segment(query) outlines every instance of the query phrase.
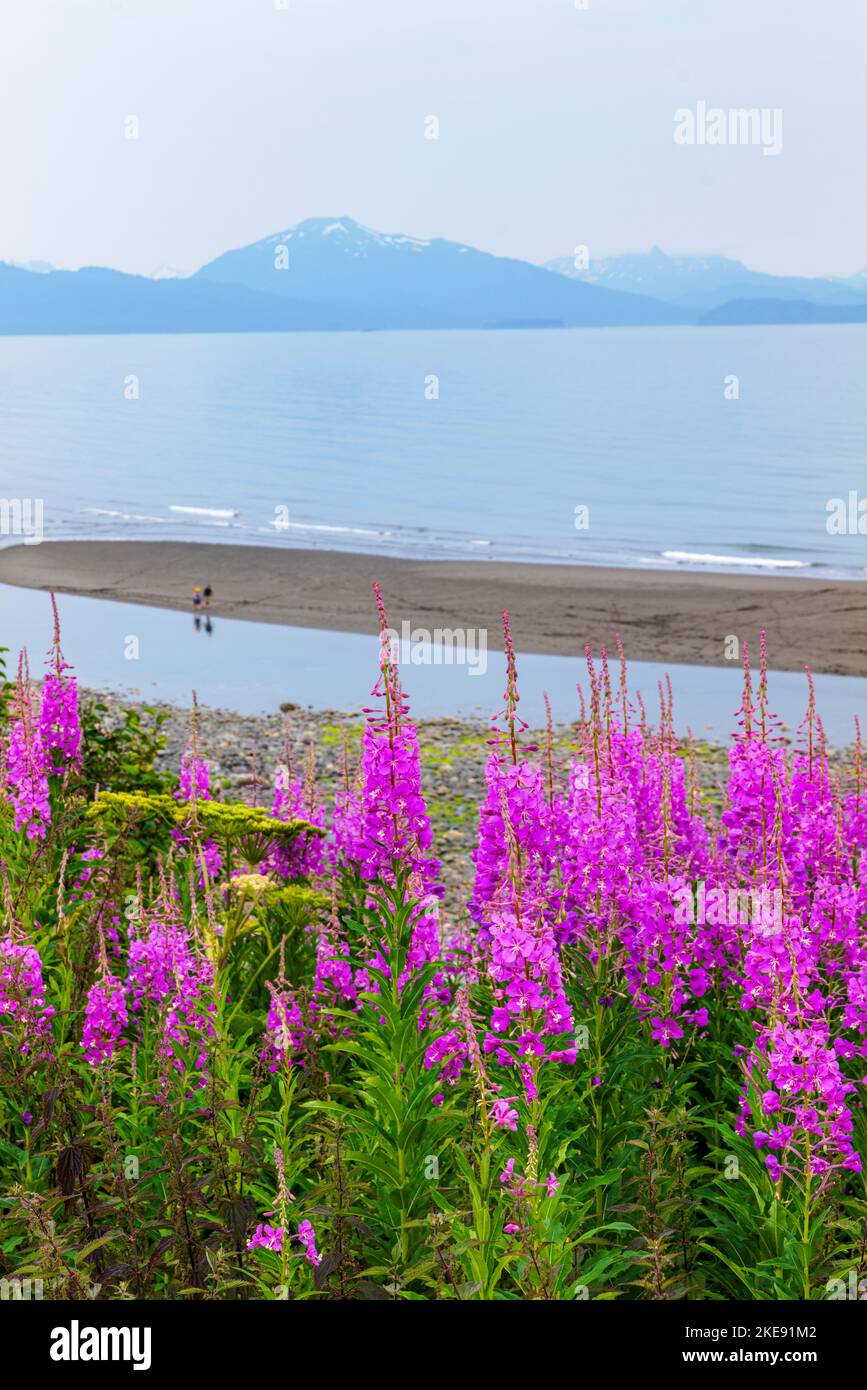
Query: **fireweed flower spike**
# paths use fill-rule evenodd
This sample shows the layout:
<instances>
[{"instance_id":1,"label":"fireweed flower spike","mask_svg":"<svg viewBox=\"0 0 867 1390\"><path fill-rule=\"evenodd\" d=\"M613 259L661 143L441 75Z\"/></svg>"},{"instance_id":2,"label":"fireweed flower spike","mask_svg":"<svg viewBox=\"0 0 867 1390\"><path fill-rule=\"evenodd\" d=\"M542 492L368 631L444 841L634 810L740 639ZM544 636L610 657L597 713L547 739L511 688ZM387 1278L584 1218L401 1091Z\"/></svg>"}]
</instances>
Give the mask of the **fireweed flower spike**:
<instances>
[{"instance_id":1,"label":"fireweed flower spike","mask_svg":"<svg viewBox=\"0 0 867 1390\"><path fill-rule=\"evenodd\" d=\"M304 778L293 777L288 759L278 770L275 783L272 811L274 818L285 821L300 819L323 829L326 821L325 807L319 802L317 791L315 748L310 746ZM319 882L324 874L326 850L324 837L307 833L295 837L288 845L275 846L264 865L270 872L288 881L303 879Z\"/></svg>"},{"instance_id":2,"label":"fireweed flower spike","mask_svg":"<svg viewBox=\"0 0 867 1390\"><path fill-rule=\"evenodd\" d=\"M175 799L195 806L197 800L211 800L209 765L207 759L200 753L198 739L198 708L196 692L193 690L190 723L190 741L182 756L179 774L179 785L174 793Z\"/></svg>"},{"instance_id":3,"label":"fireweed flower spike","mask_svg":"<svg viewBox=\"0 0 867 1390\"><path fill-rule=\"evenodd\" d=\"M13 806L15 830L23 830L29 840L44 840L51 819L51 808L49 794L49 775L53 771L50 751L45 742L45 735L35 696L30 683L26 654L22 652L19 662L18 678L12 706L16 716L11 723L5 755L6 792Z\"/></svg>"},{"instance_id":4,"label":"fireweed flower spike","mask_svg":"<svg viewBox=\"0 0 867 1390\"><path fill-rule=\"evenodd\" d=\"M96 1066L110 1059L118 1047L121 1033L128 1023L128 1014L122 981L110 973L104 962L101 978L89 989L85 1011L85 1019L81 1045L90 1064Z\"/></svg>"},{"instance_id":5,"label":"fireweed flower spike","mask_svg":"<svg viewBox=\"0 0 867 1390\"><path fill-rule=\"evenodd\" d=\"M54 615L54 642L49 654L49 671L42 684L40 708L40 731L42 743L50 763L52 775L62 776L68 769L79 765L81 754L81 733L78 704L78 691L76 679L71 673L72 669L64 660L61 652L59 618L53 592L51 598Z\"/></svg>"},{"instance_id":6,"label":"fireweed flower spike","mask_svg":"<svg viewBox=\"0 0 867 1390\"><path fill-rule=\"evenodd\" d=\"M277 1209L267 1214L279 1217L279 1224L260 1223L247 1243L247 1248L250 1252L258 1247L279 1253L282 1258L282 1271L284 1282L288 1269L288 1247L287 1242L289 1205L294 1199L287 1185L283 1150L275 1145L274 1154L278 1186ZM317 1249L315 1231L309 1219L304 1219L299 1223L296 1234L289 1234L289 1240L297 1240L301 1245L305 1260L315 1268L321 1263L321 1256Z\"/></svg>"},{"instance_id":7,"label":"fireweed flower spike","mask_svg":"<svg viewBox=\"0 0 867 1390\"><path fill-rule=\"evenodd\" d=\"M272 1073L285 1068L302 1064L306 1040L312 1036L311 1014L305 1019L299 1002L294 991L285 979L285 951L286 939L284 935L281 942L279 975L276 982L269 981L265 983L271 1000L265 1028L264 1045L259 1055Z\"/></svg>"},{"instance_id":8,"label":"fireweed flower spike","mask_svg":"<svg viewBox=\"0 0 867 1390\"><path fill-rule=\"evenodd\" d=\"M364 877L374 879L380 874L391 877L396 860L419 875L426 894L439 895L436 878L440 864L426 855L432 844L432 834L422 791L417 732L408 717L409 708L400 685L398 670L390 648L387 619L379 585L374 584L381 625L380 675L372 693L384 701L383 712L373 711L364 732L362 747L362 783L361 870Z\"/></svg>"},{"instance_id":9,"label":"fireweed flower spike","mask_svg":"<svg viewBox=\"0 0 867 1390\"><path fill-rule=\"evenodd\" d=\"M440 951L436 902L443 892L438 880L439 862L429 856L433 838L422 787L418 738L401 687L388 635L388 622L379 585L374 584L381 629L380 675L372 693L384 702L383 710L371 710L363 735L357 821L351 835L344 834L344 849L364 881L394 883L396 868L401 867L411 880L416 903L409 969L438 959ZM372 964L381 970L386 963L378 953Z\"/></svg>"},{"instance_id":10,"label":"fireweed flower spike","mask_svg":"<svg viewBox=\"0 0 867 1390\"><path fill-rule=\"evenodd\" d=\"M554 818L552 814L553 790L546 787L542 769L520 759L516 710L518 702L517 673L508 615L504 613L504 641L507 659L505 726L506 757L502 760L498 748L487 761L488 796L480 818L479 845L476 855L476 889L471 911L480 925L495 1002L484 1052L494 1055L501 1066L516 1067L529 1103L538 1097L538 1070L544 1060L574 1061L575 1052L568 1034L572 1028L572 1013L565 994L558 944L546 911ZM506 1103L495 1102L491 1115L494 1125L515 1126Z\"/></svg>"},{"instance_id":11,"label":"fireweed flower spike","mask_svg":"<svg viewBox=\"0 0 867 1390\"><path fill-rule=\"evenodd\" d=\"M211 799L209 766L207 759L190 749L186 749L182 757L179 778L179 785L174 795L177 800L187 802L194 802L198 799L207 800Z\"/></svg>"},{"instance_id":12,"label":"fireweed flower spike","mask_svg":"<svg viewBox=\"0 0 867 1390\"><path fill-rule=\"evenodd\" d=\"M285 1239L288 1226L288 1210L290 1202L294 1200L286 1182L284 1156L281 1148L275 1144L274 1157L278 1183L277 1208L266 1214L279 1216L280 1224L276 1226L266 1223L259 1223L246 1248L250 1250L260 1247L286 1255ZM286 1268L286 1263L284 1259L284 1273Z\"/></svg>"},{"instance_id":13,"label":"fireweed flower spike","mask_svg":"<svg viewBox=\"0 0 867 1390\"><path fill-rule=\"evenodd\" d=\"M11 932L0 939L0 1035L15 1039L19 1051L26 1056L47 1047L50 1041L50 1022L55 1012L54 1006L47 1004L42 960L36 948L22 935Z\"/></svg>"},{"instance_id":14,"label":"fireweed flower spike","mask_svg":"<svg viewBox=\"0 0 867 1390\"><path fill-rule=\"evenodd\" d=\"M204 1084L208 1040L215 1036L214 965L204 954L177 910L176 894L167 889L156 904L131 920L129 930L127 993L131 1018L142 1023L153 1014L159 1020L160 1054L179 1076L188 1070L184 1058L189 1054L198 1076L190 1080L196 1088Z\"/></svg>"},{"instance_id":15,"label":"fireweed flower spike","mask_svg":"<svg viewBox=\"0 0 867 1390\"><path fill-rule=\"evenodd\" d=\"M185 847L190 843L190 835L195 836L196 850L196 863L200 873L200 884L202 888L217 881L222 873L223 861L219 846L214 839L199 839L195 832L196 811L199 802L212 800L209 761L199 750L198 737L198 713L197 698L194 690L193 695L190 743L182 755L179 772L179 784L173 795L176 800L189 806L191 811L191 820L188 834L182 829L173 829L172 836L178 846Z\"/></svg>"},{"instance_id":16,"label":"fireweed flower spike","mask_svg":"<svg viewBox=\"0 0 867 1390\"><path fill-rule=\"evenodd\" d=\"M478 944L483 951L490 945L490 923L495 911L513 912L520 916L523 907L530 911L541 903L550 866L550 843L553 816L552 800L546 793L543 771L521 756L534 750L520 747L520 736L527 727L517 714L519 699L516 662L508 612L503 615L507 676L504 708L493 720L491 742L494 746L486 767L487 796L480 813L477 849L474 854L476 873L470 915L478 925Z\"/></svg>"}]
</instances>

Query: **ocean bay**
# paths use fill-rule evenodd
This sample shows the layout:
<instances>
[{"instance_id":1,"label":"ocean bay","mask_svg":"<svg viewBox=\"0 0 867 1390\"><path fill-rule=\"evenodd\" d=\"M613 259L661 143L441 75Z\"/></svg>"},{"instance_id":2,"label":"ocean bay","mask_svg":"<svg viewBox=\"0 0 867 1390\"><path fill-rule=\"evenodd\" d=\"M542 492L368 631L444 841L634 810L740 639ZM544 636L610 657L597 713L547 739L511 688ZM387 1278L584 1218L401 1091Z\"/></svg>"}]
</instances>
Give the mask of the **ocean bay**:
<instances>
[{"instance_id":1,"label":"ocean bay","mask_svg":"<svg viewBox=\"0 0 867 1390\"><path fill-rule=\"evenodd\" d=\"M198 539L335 548L420 557L534 560L661 568L747 569L822 577L864 577L865 555L858 535L831 535L826 527L828 499L845 496L861 481L864 328L837 326L596 329L506 331L36 337L0 340L0 464L6 498L41 498L47 538ZM138 380L138 398L128 399L123 385L131 375ZM727 396L724 382L736 375L739 396ZM587 525L574 524L579 506L587 511ZM424 385L436 376L437 398Z\"/></svg>"}]
</instances>

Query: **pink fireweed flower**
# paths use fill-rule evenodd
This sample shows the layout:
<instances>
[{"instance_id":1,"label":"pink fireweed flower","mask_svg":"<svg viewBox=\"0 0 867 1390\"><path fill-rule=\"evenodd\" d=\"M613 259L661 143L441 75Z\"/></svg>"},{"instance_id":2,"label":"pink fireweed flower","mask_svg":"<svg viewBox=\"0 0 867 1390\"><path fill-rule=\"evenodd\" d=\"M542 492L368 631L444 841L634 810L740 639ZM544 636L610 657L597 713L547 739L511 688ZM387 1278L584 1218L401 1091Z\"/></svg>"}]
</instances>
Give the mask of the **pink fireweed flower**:
<instances>
[{"instance_id":1,"label":"pink fireweed flower","mask_svg":"<svg viewBox=\"0 0 867 1390\"><path fill-rule=\"evenodd\" d=\"M478 843L474 856L476 871L470 914L479 925L478 942L484 950L490 941L490 920L494 912L530 910L544 899L552 863L552 817L541 769L525 762L515 765L505 762L497 751L489 757L486 769L487 795L480 812ZM514 853L521 856L522 873L518 883L512 871Z\"/></svg>"},{"instance_id":2,"label":"pink fireweed flower","mask_svg":"<svg viewBox=\"0 0 867 1390\"><path fill-rule=\"evenodd\" d=\"M675 1020L670 1019L664 1020L655 1016L651 1021L653 1040L667 1049L673 1041L683 1037L684 1031Z\"/></svg>"},{"instance_id":3,"label":"pink fireweed flower","mask_svg":"<svg viewBox=\"0 0 867 1390\"><path fill-rule=\"evenodd\" d=\"M204 888L206 881L212 885L218 882L223 868L223 859L217 842L213 840L204 840L200 845L196 862L199 870L199 878L200 886Z\"/></svg>"},{"instance_id":4,"label":"pink fireweed flower","mask_svg":"<svg viewBox=\"0 0 867 1390\"><path fill-rule=\"evenodd\" d=\"M771 1162L765 1162L775 1178L807 1172L820 1178L820 1191L840 1168L860 1173L861 1160L852 1143L853 1121L846 1097L856 1090L854 1083L847 1082L823 1021L817 1018L809 1027L792 1028L781 1022L775 1024L764 1039L759 1041L746 1062L746 1076L760 1086L765 1079L772 1084L761 1091L762 1109L772 1124L767 1128L755 1127L752 1137L756 1149L770 1150ZM757 1118L751 1112L748 1086L742 1094L740 1115L735 1128L744 1135Z\"/></svg>"},{"instance_id":5,"label":"pink fireweed flower","mask_svg":"<svg viewBox=\"0 0 867 1390\"><path fill-rule=\"evenodd\" d=\"M41 1047L50 1037L50 1022L56 1010L46 1003L41 958L36 948L24 939L10 935L0 938L0 1035L20 1038L20 1051L28 1056L35 1045Z\"/></svg>"},{"instance_id":6,"label":"pink fireweed flower","mask_svg":"<svg viewBox=\"0 0 867 1390\"><path fill-rule=\"evenodd\" d=\"M74 879L69 900L73 903L92 900L94 896L92 880L98 875L98 866L105 858L105 850L98 845L94 845L89 847L81 853L82 867L80 872Z\"/></svg>"},{"instance_id":7,"label":"pink fireweed flower","mask_svg":"<svg viewBox=\"0 0 867 1390\"><path fill-rule=\"evenodd\" d=\"M468 1045L458 1029L452 1029L432 1042L426 1049L424 1063L426 1069L439 1068L439 1078L441 1082L450 1085L456 1085L459 1080L468 1055Z\"/></svg>"},{"instance_id":8,"label":"pink fireweed flower","mask_svg":"<svg viewBox=\"0 0 867 1390\"><path fill-rule=\"evenodd\" d=\"M318 928L316 968L313 990L313 997L316 1016L332 1033L337 1034L344 1026L334 1022L334 1011L357 1006L358 987L351 961L350 949L338 919L335 904L330 921Z\"/></svg>"},{"instance_id":9,"label":"pink fireweed flower","mask_svg":"<svg viewBox=\"0 0 867 1390\"><path fill-rule=\"evenodd\" d=\"M269 1224L260 1223L251 1238L247 1243L247 1249L253 1251L257 1246L280 1253L285 1235L285 1229L279 1226L275 1227Z\"/></svg>"},{"instance_id":10,"label":"pink fireweed flower","mask_svg":"<svg viewBox=\"0 0 867 1390\"><path fill-rule=\"evenodd\" d=\"M555 820L552 813L553 790L547 789L540 769L518 761L516 726L517 683L508 620L504 614L508 660L507 719L509 762L494 754L487 767L488 797L480 819L479 847L476 854L476 882L471 914L481 925L477 936L494 989L495 1005L484 1047L502 1066L516 1065L529 1101L536 1099L538 1067L546 1061L575 1061L571 1038L564 1037L573 1030L572 1015L564 990L558 940L547 909L547 888L551 867Z\"/></svg>"},{"instance_id":11,"label":"pink fireweed flower","mask_svg":"<svg viewBox=\"0 0 867 1390\"><path fill-rule=\"evenodd\" d=\"M422 789L418 741L400 685L397 669L391 655L386 616L379 586L374 584L381 624L381 673L372 693L385 702L382 711L371 711L362 739L361 790L361 821L359 839L355 848L362 877L371 880L384 877L391 882L395 860L400 862L420 879L423 897L442 893L436 883L439 863L427 857L433 838Z\"/></svg>"},{"instance_id":12,"label":"pink fireweed flower","mask_svg":"<svg viewBox=\"0 0 867 1390\"><path fill-rule=\"evenodd\" d=\"M362 739L362 774L360 854L359 867L364 878L374 880L383 876L391 878L396 859L419 874L428 890L433 888L439 864L425 855L432 845L432 834L422 791L418 741L415 728L407 722L397 723L395 714L390 714L385 724L367 725Z\"/></svg>"},{"instance_id":13,"label":"pink fireweed flower","mask_svg":"<svg viewBox=\"0 0 867 1390\"><path fill-rule=\"evenodd\" d=\"M214 973L213 963L206 958L194 958L186 968L176 970L172 992L163 1011L161 1052L179 1074L184 1074L190 1066L199 1074L193 1082L194 1090L206 1086L207 1041L216 1036L214 1021L217 1006L213 995Z\"/></svg>"},{"instance_id":14,"label":"pink fireweed flower","mask_svg":"<svg viewBox=\"0 0 867 1390\"><path fill-rule=\"evenodd\" d=\"M328 854L329 862L336 871L342 863L359 863L362 857L361 841L362 835L361 782L359 767L351 773L348 744L344 735L343 754L343 775L341 784L335 794Z\"/></svg>"},{"instance_id":15,"label":"pink fireweed flower","mask_svg":"<svg viewBox=\"0 0 867 1390\"><path fill-rule=\"evenodd\" d=\"M128 956L128 983L132 1012L138 1013L146 1001L159 1006L175 992L179 981L195 971L195 959L187 928L178 920L174 920L166 914L152 914L142 923L131 923Z\"/></svg>"},{"instance_id":16,"label":"pink fireweed flower","mask_svg":"<svg viewBox=\"0 0 867 1390\"><path fill-rule=\"evenodd\" d=\"M175 799L184 802L193 802L198 799L211 800L209 763L207 759L189 747L182 756L179 777L179 785L174 794Z\"/></svg>"},{"instance_id":17,"label":"pink fireweed flower","mask_svg":"<svg viewBox=\"0 0 867 1390\"><path fill-rule=\"evenodd\" d=\"M293 819L297 814L303 798L304 792L303 782L299 777L292 778L289 766L284 766L279 768L276 775L272 809L272 817L286 821Z\"/></svg>"},{"instance_id":18,"label":"pink fireweed flower","mask_svg":"<svg viewBox=\"0 0 867 1390\"><path fill-rule=\"evenodd\" d=\"M418 740L400 686L379 585L374 584L381 625L380 674L372 694L384 702L384 709L371 710L362 738L361 768L358 789L347 786L334 823L346 867L353 869L364 882L393 885L400 870L409 878L408 897L412 902L410 944L399 987L417 970L441 958L437 906L443 890L438 881L439 862L428 856L433 838L422 788ZM354 978L359 993L377 993L380 986L372 971L387 976L391 970L386 942L378 941ZM428 1027L448 996L440 977L427 988L419 1026Z\"/></svg>"},{"instance_id":19,"label":"pink fireweed flower","mask_svg":"<svg viewBox=\"0 0 867 1390\"><path fill-rule=\"evenodd\" d=\"M40 711L40 730L43 744L52 762L51 772L56 776L61 776L70 767L77 765L80 761L81 735L78 710L78 689L74 678L64 678L61 674L53 673L46 677L42 687Z\"/></svg>"},{"instance_id":20,"label":"pink fireweed flower","mask_svg":"<svg viewBox=\"0 0 867 1390\"><path fill-rule=\"evenodd\" d=\"M553 930L542 921L524 926L513 915L499 914L490 923L491 944L488 970L498 1002L491 1015L491 1032L484 1041L485 1053L494 1054L501 1065L518 1067L528 1101L536 1095L536 1067L548 1060L575 1061L573 1017L564 991L560 957Z\"/></svg>"},{"instance_id":21,"label":"pink fireweed flower","mask_svg":"<svg viewBox=\"0 0 867 1390\"><path fill-rule=\"evenodd\" d=\"M506 1186L513 1195L523 1195L525 1179L515 1173L516 1160L513 1158L508 1159L502 1172L499 1176L499 1180L502 1185Z\"/></svg>"},{"instance_id":22,"label":"pink fireweed flower","mask_svg":"<svg viewBox=\"0 0 867 1390\"><path fill-rule=\"evenodd\" d=\"M267 986L271 1001L267 1017L263 1047L260 1053L261 1059L267 1063L269 1071L273 1073L286 1066L302 1064L306 1040L312 1035L312 1029L305 1020L294 992L284 981L267 981Z\"/></svg>"},{"instance_id":23,"label":"pink fireweed flower","mask_svg":"<svg viewBox=\"0 0 867 1390\"><path fill-rule=\"evenodd\" d=\"M516 1161L511 1157L506 1163L503 1171L499 1177L499 1181L516 1200L525 1201L544 1187L547 1197L553 1196L559 1189L559 1181L553 1171L549 1173L547 1179L534 1182L526 1176L515 1172Z\"/></svg>"},{"instance_id":24,"label":"pink fireweed flower","mask_svg":"<svg viewBox=\"0 0 867 1390\"><path fill-rule=\"evenodd\" d=\"M194 807L198 800L207 801L211 800L209 761L194 748L187 748L182 756L179 774L179 785L173 794L175 799ZM222 857L217 841L210 839L199 842L196 854L196 861L199 872L199 883L202 888L217 881L222 871ZM176 843L185 848L191 843L189 837L182 829L174 828L171 835Z\"/></svg>"},{"instance_id":25,"label":"pink fireweed flower","mask_svg":"<svg viewBox=\"0 0 867 1390\"><path fill-rule=\"evenodd\" d=\"M29 840L43 840L51 820L48 777L52 769L50 751L46 746L31 687L27 675L26 660L23 653L20 662L17 688L13 703L17 716L11 723L5 754L6 792L13 807L15 830L24 830Z\"/></svg>"},{"instance_id":26,"label":"pink fireweed flower","mask_svg":"<svg viewBox=\"0 0 867 1390\"><path fill-rule=\"evenodd\" d=\"M513 1132L517 1131L518 1111L509 1103L516 1098L514 1097L496 1099L491 1106L491 1119L497 1127L508 1129Z\"/></svg>"},{"instance_id":27,"label":"pink fireweed flower","mask_svg":"<svg viewBox=\"0 0 867 1390\"><path fill-rule=\"evenodd\" d=\"M276 780L272 811L273 817L282 821L303 820L312 825L324 829L326 816L325 808L317 801L315 763L312 747L305 779L292 777L288 765L279 769ZM321 877L325 862L325 841L323 835L303 833L295 836L287 845L275 845L265 863L264 868L287 880Z\"/></svg>"},{"instance_id":28,"label":"pink fireweed flower","mask_svg":"<svg viewBox=\"0 0 867 1390\"><path fill-rule=\"evenodd\" d=\"M213 992L213 963L197 954L186 926L172 918L170 905L158 908L159 914L149 914L144 923L134 922L130 928L127 986L132 1016L140 1015L148 1004L154 1007L160 1019L161 1055L169 1059L177 1073L184 1073L187 1065L184 1055L191 1046L195 1047L193 1065L200 1073L206 1065L208 1039L216 1035L213 1020L216 1008ZM200 1076L196 1084L204 1085L204 1078Z\"/></svg>"},{"instance_id":29,"label":"pink fireweed flower","mask_svg":"<svg viewBox=\"0 0 867 1390\"><path fill-rule=\"evenodd\" d=\"M359 864L362 858L363 852L361 844L362 832L362 814L359 786L351 785L339 790L335 795L328 852L329 862L336 868L342 863Z\"/></svg>"},{"instance_id":30,"label":"pink fireweed flower","mask_svg":"<svg viewBox=\"0 0 867 1390\"><path fill-rule=\"evenodd\" d=\"M69 768L79 764L81 757L81 731L79 713L78 687L70 665L63 658L60 647L59 617L53 592L51 598L54 615L54 643L48 655L52 666L42 685L39 724L42 743L55 776L62 776Z\"/></svg>"},{"instance_id":31,"label":"pink fireweed flower","mask_svg":"<svg viewBox=\"0 0 867 1390\"><path fill-rule=\"evenodd\" d=\"M315 1267L321 1263L321 1258L316 1247L316 1239L314 1229L310 1221L305 1219L299 1225L296 1237L304 1248L304 1254L309 1263Z\"/></svg>"},{"instance_id":32,"label":"pink fireweed flower","mask_svg":"<svg viewBox=\"0 0 867 1390\"><path fill-rule=\"evenodd\" d=\"M112 1057L118 1045L121 1033L128 1023L128 1014L122 981L106 971L100 980L92 986L89 992L85 1012L85 1020L81 1045L90 1064L96 1066Z\"/></svg>"}]
</instances>

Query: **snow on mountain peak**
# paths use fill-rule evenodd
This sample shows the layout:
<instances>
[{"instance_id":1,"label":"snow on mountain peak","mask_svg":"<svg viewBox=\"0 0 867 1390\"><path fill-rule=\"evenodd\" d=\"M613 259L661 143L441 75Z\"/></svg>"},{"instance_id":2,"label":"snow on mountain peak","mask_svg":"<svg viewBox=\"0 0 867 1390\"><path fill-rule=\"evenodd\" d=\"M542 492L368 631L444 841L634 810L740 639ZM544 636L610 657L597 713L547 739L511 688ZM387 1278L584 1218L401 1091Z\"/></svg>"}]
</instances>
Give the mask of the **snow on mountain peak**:
<instances>
[{"instance_id":1,"label":"snow on mountain peak","mask_svg":"<svg viewBox=\"0 0 867 1390\"><path fill-rule=\"evenodd\" d=\"M266 238L259 244L270 246L289 243L294 238L302 239L329 238L347 254L364 257L372 247L386 247L417 252L430 246L430 241L395 233L383 233L364 225L349 217L331 218L306 218L293 226Z\"/></svg>"}]
</instances>

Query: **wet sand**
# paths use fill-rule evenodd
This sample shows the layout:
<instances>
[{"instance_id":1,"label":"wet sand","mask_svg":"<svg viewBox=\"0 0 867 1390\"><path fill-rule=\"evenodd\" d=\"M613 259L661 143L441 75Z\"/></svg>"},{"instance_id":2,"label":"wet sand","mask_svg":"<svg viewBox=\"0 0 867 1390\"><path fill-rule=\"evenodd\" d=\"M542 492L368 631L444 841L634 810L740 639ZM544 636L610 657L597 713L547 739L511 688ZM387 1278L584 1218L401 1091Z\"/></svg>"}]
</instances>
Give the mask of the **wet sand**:
<instances>
[{"instance_id":1,"label":"wet sand","mask_svg":"<svg viewBox=\"0 0 867 1390\"><path fill-rule=\"evenodd\" d=\"M632 659L701 665L727 665L726 638L746 639L757 658L760 628L767 628L769 665L780 670L799 670L807 663L817 672L862 676L867 675L867 585L860 582L828 582L812 579L498 562L421 561L319 550L176 542L72 541L13 546L0 551L0 583L189 611L193 585L213 587L212 611L223 616L276 624L363 633L376 631L376 613L371 587L374 578L381 583L392 627L486 629L489 648L502 649L501 611L508 608L518 650L573 656L588 642L597 650L604 642L612 652L617 631Z\"/></svg>"}]
</instances>

